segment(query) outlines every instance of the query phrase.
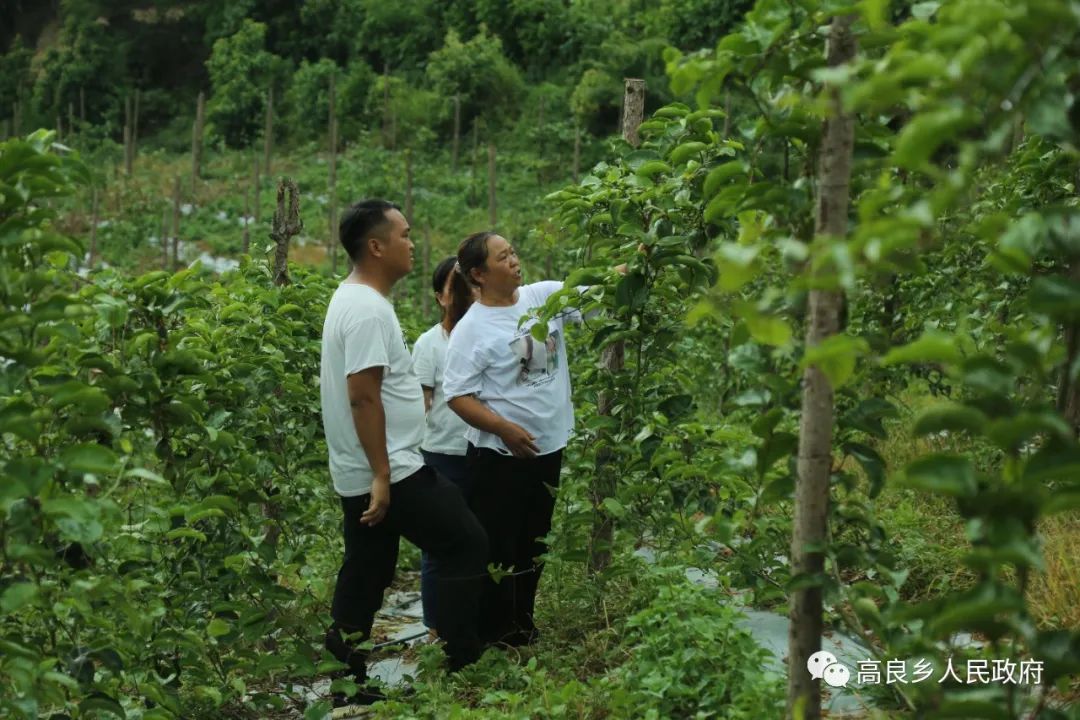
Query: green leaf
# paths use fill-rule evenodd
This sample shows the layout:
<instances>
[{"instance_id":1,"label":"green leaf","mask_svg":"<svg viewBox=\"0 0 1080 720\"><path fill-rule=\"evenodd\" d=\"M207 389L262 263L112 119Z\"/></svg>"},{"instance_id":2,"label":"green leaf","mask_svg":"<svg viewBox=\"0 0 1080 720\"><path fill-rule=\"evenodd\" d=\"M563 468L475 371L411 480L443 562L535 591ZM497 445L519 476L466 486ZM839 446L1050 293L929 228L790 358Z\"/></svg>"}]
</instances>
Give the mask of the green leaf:
<instances>
[{"instance_id":1,"label":"green leaf","mask_svg":"<svg viewBox=\"0 0 1080 720\"><path fill-rule=\"evenodd\" d=\"M98 693L83 699L79 705L80 713L84 715L88 715L93 712L103 712L115 715L121 718L126 718L126 713L122 706L114 699L106 695Z\"/></svg>"},{"instance_id":2,"label":"green leaf","mask_svg":"<svg viewBox=\"0 0 1080 720\"><path fill-rule=\"evenodd\" d=\"M791 341L792 335L791 329L787 322L780 317L762 314L749 303L742 302L735 305L735 312L743 319L752 338L758 343L775 346L785 346Z\"/></svg>"},{"instance_id":3,"label":"green leaf","mask_svg":"<svg viewBox=\"0 0 1080 720\"><path fill-rule=\"evenodd\" d=\"M842 449L848 454L855 458L867 475L869 482L868 496L874 499L879 493L884 483L886 467L886 462L875 449L865 444L856 442L847 442L842 445Z\"/></svg>"},{"instance_id":4,"label":"green leaf","mask_svg":"<svg viewBox=\"0 0 1080 720\"><path fill-rule=\"evenodd\" d=\"M746 246L730 242L722 242L719 247L715 256L715 262L719 273L717 283L720 289L726 292L734 292L755 278L760 271L759 264L755 261L761 248L754 246Z\"/></svg>"},{"instance_id":5,"label":"green leaf","mask_svg":"<svg viewBox=\"0 0 1080 720\"><path fill-rule=\"evenodd\" d=\"M207 632L212 637L220 637L229 634L232 628L229 623L220 618L214 618L207 624Z\"/></svg>"},{"instance_id":6,"label":"green leaf","mask_svg":"<svg viewBox=\"0 0 1080 720\"><path fill-rule=\"evenodd\" d=\"M812 365L817 367L826 376L834 390L844 386L854 373L856 361L869 352L869 345L866 340L843 334L838 334L829 337L817 345L807 349L801 363L803 369Z\"/></svg>"},{"instance_id":7,"label":"green leaf","mask_svg":"<svg viewBox=\"0 0 1080 720\"><path fill-rule=\"evenodd\" d=\"M618 501L613 497L606 497L601 504L601 507L609 514L616 518L624 518L627 514L626 508Z\"/></svg>"},{"instance_id":8,"label":"green leaf","mask_svg":"<svg viewBox=\"0 0 1080 720\"><path fill-rule=\"evenodd\" d=\"M937 332L927 332L919 338L911 343L891 350L882 360L883 365L926 363L941 363L950 364L957 363L962 360L962 356L956 345L956 340L952 336Z\"/></svg>"},{"instance_id":9,"label":"green leaf","mask_svg":"<svg viewBox=\"0 0 1080 720\"><path fill-rule=\"evenodd\" d=\"M332 716L332 704L328 701L323 700L315 703L306 708L304 712L304 720L326 720Z\"/></svg>"},{"instance_id":10,"label":"green leaf","mask_svg":"<svg viewBox=\"0 0 1080 720\"><path fill-rule=\"evenodd\" d=\"M973 111L957 105L922 112L913 118L903 129L897 139L894 152L894 163L899 167L916 170L921 169L940 146L949 141L962 129L971 124L974 116Z\"/></svg>"},{"instance_id":11,"label":"green leaf","mask_svg":"<svg viewBox=\"0 0 1080 720\"><path fill-rule=\"evenodd\" d=\"M0 611L7 613L13 612L17 610L31 602L38 592L38 585L28 582L16 582L6 588L0 597Z\"/></svg>"},{"instance_id":12,"label":"green leaf","mask_svg":"<svg viewBox=\"0 0 1080 720\"><path fill-rule=\"evenodd\" d=\"M1032 282L1029 298L1030 305L1034 311L1062 321L1074 322L1080 319L1080 284L1063 277L1037 277Z\"/></svg>"},{"instance_id":13,"label":"green leaf","mask_svg":"<svg viewBox=\"0 0 1080 720\"><path fill-rule=\"evenodd\" d=\"M737 176L746 174L746 168L743 161L736 160L724 163L710 170L703 184L703 198L710 201L716 194L725 181Z\"/></svg>"},{"instance_id":14,"label":"green leaf","mask_svg":"<svg viewBox=\"0 0 1080 720\"><path fill-rule=\"evenodd\" d=\"M67 448L60 456L61 463L70 471L80 473L104 474L114 470L117 460L116 455L109 449L101 445L85 443Z\"/></svg>"},{"instance_id":15,"label":"green leaf","mask_svg":"<svg viewBox=\"0 0 1080 720\"><path fill-rule=\"evenodd\" d=\"M667 163L660 160L653 160L643 163L636 171L637 175L651 178L660 173L671 172L671 167Z\"/></svg>"},{"instance_id":16,"label":"green leaf","mask_svg":"<svg viewBox=\"0 0 1080 720\"><path fill-rule=\"evenodd\" d=\"M968 458L954 454L938 453L923 457L907 466L903 480L904 485L912 488L957 497L967 497L975 494L976 486L974 467Z\"/></svg>"},{"instance_id":17,"label":"green leaf","mask_svg":"<svg viewBox=\"0 0 1080 720\"><path fill-rule=\"evenodd\" d=\"M917 437L922 437L930 434L945 431L956 432L965 431L977 436L982 432L986 424L986 416L980 411L972 407L955 403L933 407L922 412L916 420L912 429L912 434Z\"/></svg>"},{"instance_id":18,"label":"green leaf","mask_svg":"<svg viewBox=\"0 0 1080 720\"><path fill-rule=\"evenodd\" d=\"M683 164L692 157L701 153L706 150L708 146L705 142L693 141L691 142L683 143L672 150L669 157L673 166L678 166Z\"/></svg>"},{"instance_id":19,"label":"green leaf","mask_svg":"<svg viewBox=\"0 0 1080 720\"><path fill-rule=\"evenodd\" d=\"M598 285L604 283L604 278L602 274L596 270L591 268L578 268L569 274L564 283L565 287L573 287Z\"/></svg>"}]
</instances>

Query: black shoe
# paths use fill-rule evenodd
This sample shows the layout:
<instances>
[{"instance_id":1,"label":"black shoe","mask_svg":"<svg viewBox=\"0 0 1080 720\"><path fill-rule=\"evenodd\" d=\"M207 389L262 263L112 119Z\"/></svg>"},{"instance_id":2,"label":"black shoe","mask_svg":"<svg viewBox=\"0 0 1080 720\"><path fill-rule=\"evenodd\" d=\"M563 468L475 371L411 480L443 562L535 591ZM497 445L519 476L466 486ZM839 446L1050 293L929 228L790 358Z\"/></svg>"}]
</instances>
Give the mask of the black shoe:
<instances>
[{"instance_id":1,"label":"black shoe","mask_svg":"<svg viewBox=\"0 0 1080 720\"><path fill-rule=\"evenodd\" d=\"M386 694L378 687L374 685L358 682L358 687L355 693L349 694L342 692L335 692L331 694L332 705L335 709L352 705L361 706L369 706L387 699Z\"/></svg>"},{"instance_id":2,"label":"black shoe","mask_svg":"<svg viewBox=\"0 0 1080 720\"><path fill-rule=\"evenodd\" d=\"M510 647L525 647L535 644L539 639L539 632L535 628L530 631L522 630L515 631L504 636L499 642Z\"/></svg>"}]
</instances>

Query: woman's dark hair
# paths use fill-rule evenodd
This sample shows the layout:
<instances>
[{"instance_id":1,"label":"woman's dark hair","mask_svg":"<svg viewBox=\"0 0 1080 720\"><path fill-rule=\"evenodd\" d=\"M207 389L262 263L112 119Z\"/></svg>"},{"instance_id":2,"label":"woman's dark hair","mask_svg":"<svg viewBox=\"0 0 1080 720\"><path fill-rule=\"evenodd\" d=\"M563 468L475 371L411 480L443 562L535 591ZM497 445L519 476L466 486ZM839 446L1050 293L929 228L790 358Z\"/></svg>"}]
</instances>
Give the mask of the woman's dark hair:
<instances>
[{"instance_id":1,"label":"woman's dark hair","mask_svg":"<svg viewBox=\"0 0 1080 720\"><path fill-rule=\"evenodd\" d=\"M352 262L359 263L364 253L367 239L373 235L388 222L386 215L390 210L402 210L397 204L381 199L367 199L356 203L347 209L343 214L339 224L339 239Z\"/></svg>"},{"instance_id":2,"label":"woman's dark hair","mask_svg":"<svg viewBox=\"0 0 1080 720\"><path fill-rule=\"evenodd\" d=\"M488 239L498 235L493 231L482 231L470 235L461 242L458 249L457 256L459 271L470 285L476 284L471 274L471 270L485 267L488 256L488 250L487 243Z\"/></svg>"},{"instance_id":3,"label":"woman's dark hair","mask_svg":"<svg viewBox=\"0 0 1080 720\"><path fill-rule=\"evenodd\" d=\"M463 276L455 271L458 260L452 256L441 261L434 271L432 278L432 290L437 294L441 293L445 287L447 278L452 275L450 291L450 305L443 310L444 318L449 318L449 326L451 330L464 315L472 303L472 289L465 280Z\"/></svg>"}]
</instances>

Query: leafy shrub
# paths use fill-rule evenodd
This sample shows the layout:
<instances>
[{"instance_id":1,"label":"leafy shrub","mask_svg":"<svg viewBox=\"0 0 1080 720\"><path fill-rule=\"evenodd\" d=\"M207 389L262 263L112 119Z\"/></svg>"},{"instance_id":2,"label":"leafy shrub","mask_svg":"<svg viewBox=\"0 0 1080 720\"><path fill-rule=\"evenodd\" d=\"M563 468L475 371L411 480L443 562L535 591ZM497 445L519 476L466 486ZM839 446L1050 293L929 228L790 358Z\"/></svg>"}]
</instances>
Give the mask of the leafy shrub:
<instances>
[{"instance_id":1,"label":"leafy shrub","mask_svg":"<svg viewBox=\"0 0 1080 720\"><path fill-rule=\"evenodd\" d=\"M427 78L437 92L448 99L456 94L461 96L463 123L467 123L481 114L490 125L502 125L506 116L515 117L518 113L518 103L525 89L519 71L503 54L501 40L490 35L482 25L480 32L467 42L462 42L457 32L453 30L447 32L444 46L430 55L427 71Z\"/></svg>"},{"instance_id":2,"label":"leafy shrub","mask_svg":"<svg viewBox=\"0 0 1080 720\"><path fill-rule=\"evenodd\" d=\"M239 30L232 36L217 40L206 64L210 76L213 93L207 105L207 117L211 133L219 135L227 144L235 146L245 145L257 136L259 129L263 126L266 95L269 83L280 66L280 60L265 50L266 25L245 19Z\"/></svg>"},{"instance_id":3,"label":"leafy shrub","mask_svg":"<svg viewBox=\"0 0 1080 720\"><path fill-rule=\"evenodd\" d=\"M621 688L612 694L612 710L615 717L666 718L721 717L730 719L780 717L785 706L781 677L765 671L766 653L747 631L738 627L739 611L723 604L715 593L689 583L677 573L670 573L666 582L656 582L658 592L653 604L627 619L623 646L631 659L614 674Z\"/></svg>"}]
</instances>

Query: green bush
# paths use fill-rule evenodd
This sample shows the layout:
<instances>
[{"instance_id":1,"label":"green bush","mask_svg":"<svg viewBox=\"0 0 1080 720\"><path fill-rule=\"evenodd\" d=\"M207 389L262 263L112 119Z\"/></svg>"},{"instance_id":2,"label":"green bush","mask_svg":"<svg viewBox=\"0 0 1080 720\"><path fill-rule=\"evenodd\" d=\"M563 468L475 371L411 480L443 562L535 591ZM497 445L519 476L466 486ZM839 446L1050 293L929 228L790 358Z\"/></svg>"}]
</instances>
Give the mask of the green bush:
<instances>
[{"instance_id":1,"label":"green bush","mask_svg":"<svg viewBox=\"0 0 1080 720\"><path fill-rule=\"evenodd\" d=\"M488 124L498 126L506 124L506 119L516 117L519 112L519 102L525 89L519 71L503 54L501 41L487 33L486 27L481 26L480 32L467 42L462 42L456 31L448 30L444 46L430 55L427 71L427 78L436 91L447 98L460 94L462 106L462 120L464 128L475 118L482 115Z\"/></svg>"},{"instance_id":2,"label":"green bush","mask_svg":"<svg viewBox=\"0 0 1080 720\"><path fill-rule=\"evenodd\" d=\"M723 604L716 593L691 584L674 571L665 582L656 582L657 596L650 606L627 619L623 647L631 659L614 674L619 688L611 693L612 716L653 719L722 717L727 719L779 717L783 714L785 698L782 680L779 675L765 671L766 653L747 631L738 627L739 611Z\"/></svg>"},{"instance_id":3,"label":"green bush","mask_svg":"<svg viewBox=\"0 0 1080 720\"><path fill-rule=\"evenodd\" d=\"M266 25L245 19L240 29L232 36L217 40L206 64L212 84L212 95L207 106L208 134L220 136L229 146L243 146L255 138L263 126L266 95L270 83L279 69L281 60L265 49Z\"/></svg>"}]
</instances>

